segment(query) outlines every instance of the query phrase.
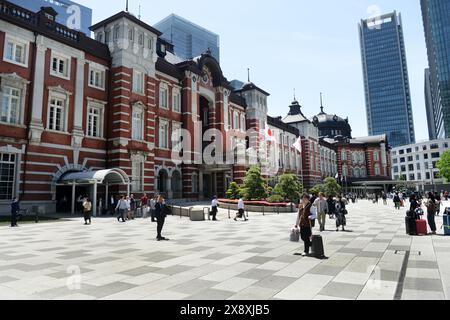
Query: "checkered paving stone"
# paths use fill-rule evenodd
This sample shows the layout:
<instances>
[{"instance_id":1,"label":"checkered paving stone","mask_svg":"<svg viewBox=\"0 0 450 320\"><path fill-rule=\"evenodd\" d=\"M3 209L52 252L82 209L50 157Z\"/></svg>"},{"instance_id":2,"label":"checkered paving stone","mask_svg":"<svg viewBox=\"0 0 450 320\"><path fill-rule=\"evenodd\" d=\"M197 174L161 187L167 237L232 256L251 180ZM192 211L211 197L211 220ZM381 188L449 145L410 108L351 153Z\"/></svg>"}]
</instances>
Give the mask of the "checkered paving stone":
<instances>
[{"instance_id":1,"label":"checkered paving stone","mask_svg":"<svg viewBox=\"0 0 450 320\"><path fill-rule=\"evenodd\" d=\"M149 220L138 219L122 224L113 218L93 219L92 226L84 226L81 219L69 219L63 222L22 226L16 229L0 227L0 299L63 299L76 300L91 299L170 300L183 299L187 300L208 299L224 300L309 299L369 299L392 300L399 289L404 300L417 299L450 299L450 242L441 234L434 236L412 237L405 234L404 212L400 213L391 206L375 205L366 201L349 205L347 232L335 231L335 221L328 218L326 232L322 232L327 259L319 260L312 257L300 257L304 244L289 242L289 233L296 219L296 214L264 215L252 212L248 222L230 220L226 210L219 210L219 221L191 222L184 218L168 217L163 234L172 241L156 242L156 225ZM402 273L406 252L411 252L406 271Z\"/></svg>"}]
</instances>

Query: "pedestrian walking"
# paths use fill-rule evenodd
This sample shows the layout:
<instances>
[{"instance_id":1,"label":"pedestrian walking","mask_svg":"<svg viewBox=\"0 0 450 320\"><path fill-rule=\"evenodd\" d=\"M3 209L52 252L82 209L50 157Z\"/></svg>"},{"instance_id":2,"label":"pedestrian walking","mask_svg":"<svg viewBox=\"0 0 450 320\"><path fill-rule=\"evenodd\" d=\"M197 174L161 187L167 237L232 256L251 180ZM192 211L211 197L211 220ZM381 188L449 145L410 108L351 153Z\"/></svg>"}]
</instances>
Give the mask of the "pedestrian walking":
<instances>
[{"instance_id":1,"label":"pedestrian walking","mask_svg":"<svg viewBox=\"0 0 450 320\"><path fill-rule=\"evenodd\" d=\"M215 221L219 221L217 220L218 206L218 201L217 196L215 196L212 201L211 204L211 216L214 218L211 220Z\"/></svg>"},{"instance_id":2,"label":"pedestrian walking","mask_svg":"<svg viewBox=\"0 0 450 320\"><path fill-rule=\"evenodd\" d=\"M134 195L132 194L128 200L129 206L128 216L128 220L134 220L135 218L136 204L136 200L134 199Z\"/></svg>"},{"instance_id":3,"label":"pedestrian walking","mask_svg":"<svg viewBox=\"0 0 450 320\"><path fill-rule=\"evenodd\" d=\"M386 206L388 204L387 199L387 195L384 191L382 194L383 204Z\"/></svg>"},{"instance_id":4,"label":"pedestrian walking","mask_svg":"<svg viewBox=\"0 0 450 320\"><path fill-rule=\"evenodd\" d=\"M143 219L147 219L148 217L148 204L149 200L146 193L144 193L140 200L141 202L141 207L142 215Z\"/></svg>"},{"instance_id":5,"label":"pedestrian walking","mask_svg":"<svg viewBox=\"0 0 450 320\"><path fill-rule=\"evenodd\" d=\"M336 232L340 231L339 230L339 227L342 227L342 231L345 231L346 223L347 222L346 217L347 213L348 213L346 209L346 204L342 197L340 196L339 196L336 202Z\"/></svg>"},{"instance_id":6,"label":"pedestrian walking","mask_svg":"<svg viewBox=\"0 0 450 320\"><path fill-rule=\"evenodd\" d=\"M125 218L128 207L128 205L126 201L125 196L122 196L118 202L116 208L114 209L118 212L117 219L118 221L122 220L122 222L126 222Z\"/></svg>"},{"instance_id":7,"label":"pedestrian walking","mask_svg":"<svg viewBox=\"0 0 450 320\"><path fill-rule=\"evenodd\" d=\"M151 199L150 200L149 206L150 208L151 220L152 222L156 222L155 215L156 206L157 202L158 196L156 196Z\"/></svg>"},{"instance_id":8,"label":"pedestrian walking","mask_svg":"<svg viewBox=\"0 0 450 320\"><path fill-rule=\"evenodd\" d=\"M441 209L437 206L437 203L434 195L430 192L428 195L428 199L425 205L427 209L427 219L431 230L431 234L436 235L436 233L437 229L435 220L437 208Z\"/></svg>"},{"instance_id":9,"label":"pedestrian walking","mask_svg":"<svg viewBox=\"0 0 450 320\"><path fill-rule=\"evenodd\" d=\"M243 199L244 198L240 198L238 202L238 213L234 219L236 222L238 218L242 219L243 217L245 221L248 221L248 219L245 214L245 203Z\"/></svg>"},{"instance_id":10,"label":"pedestrian walking","mask_svg":"<svg viewBox=\"0 0 450 320\"><path fill-rule=\"evenodd\" d=\"M17 218L18 214L19 216L20 209L20 205L19 201L17 197L15 197L12 202L11 205L11 227L18 227Z\"/></svg>"},{"instance_id":11,"label":"pedestrian walking","mask_svg":"<svg viewBox=\"0 0 450 320\"><path fill-rule=\"evenodd\" d=\"M89 198L85 198L85 200L83 203L83 210L85 225L89 225L91 224L91 220L92 204Z\"/></svg>"},{"instance_id":12,"label":"pedestrian walking","mask_svg":"<svg viewBox=\"0 0 450 320\"><path fill-rule=\"evenodd\" d=\"M436 208L437 206L436 211L436 215L440 216L441 207L443 204L442 205L442 200L441 196L437 193L435 195Z\"/></svg>"},{"instance_id":13,"label":"pedestrian walking","mask_svg":"<svg viewBox=\"0 0 450 320\"><path fill-rule=\"evenodd\" d=\"M395 203L395 208L398 210L400 210L401 206L401 201L400 197L398 193L396 193L393 199L394 205Z\"/></svg>"},{"instance_id":14,"label":"pedestrian walking","mask_svg":"<svg viewBox=\"0 0 450 320\"><path fill-rule=\"evenodd\" d=\"M330 219L333 219L336 211L336 203L333 197L331 196L329 196L327 200L328 210L328 212Z\"/></svg>"},{"instance_id":15,"label":"pedestrian walking","mask_svg":"<svg viewBox=\"0 0 450 320\"><path fill-rule=\"evenodd\" d=\"M155 213L154 215L157 221L157 241L166 241L170 240L162 236L162 230L164 226L166 217L168 212L168 209L165 203L165 199L161 196L159 196L156 204L155 205Z\"/></svg>"},{"instance_id":16,"label":"pedestrian walking","mask_svg":"<svg viewBox=\"0 0 450 320\"><path fill-rule=\"evenodd\" d=\"M301 256L308 256L310 252L310 248L312 247L312 243L311 239L312 235L311 216L311 207L312 205L310 201L311 197L307 194L303 194L301 202L299 206L298 215L296 224L296 228L300 228L300 234L301 238L304 243L304 252Z\"/></svg>"},{"instance_id":17,"label":"pedestrian walking","mask_svg":"<svg viewBox=\"0 0 450 320\"><path fill-rule=\"evenodd\" d=\"M324 193L319 193L319 198L316 199L313 205L317 208L317 212L318 220L320 226L320 230L321 232L325 231L326 217L326 216L329 211L327 201Z\"/></svg>"}]
</instances>

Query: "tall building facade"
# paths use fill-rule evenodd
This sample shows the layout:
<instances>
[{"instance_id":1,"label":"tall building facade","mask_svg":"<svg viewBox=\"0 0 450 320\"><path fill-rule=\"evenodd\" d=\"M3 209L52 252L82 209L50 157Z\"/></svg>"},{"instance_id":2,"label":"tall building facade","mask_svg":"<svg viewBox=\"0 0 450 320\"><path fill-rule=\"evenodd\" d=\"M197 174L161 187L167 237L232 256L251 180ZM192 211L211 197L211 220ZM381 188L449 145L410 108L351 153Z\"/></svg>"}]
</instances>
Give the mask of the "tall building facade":
<instances>
[{"instance_id":1,"label":"tall building facade","mask_svg":"<svg viewBox=\"0 0 450 320\"><path fill-rule=\"evenodd\" d=\"M432 115L436 134L430 137L430 139L440 138L438 139L450 138L450 42L450 1L446 0L421 0L422 11L425 35L428 53L429 67L429 79L424 79L429 81L431 99L427 100L427 111L433 109Z\"/></svg>"},{"instance_id":2,"label":"tall building facade","mask_svg":"<svg viewBox=\"0 0 450 320\"><path fill-rule=\"evenodd\" d=\"M392 147L415 143L415 134L409 83L405 48L401 15L394 12L367 20L362 20L359 26L365 93L369 135L378 135L387 134Z\"/></svg>"},{"instance_id":3,"label":"tall building facade","mask_svg":"<svg viewBox=\"0 0 450 320\"><path fill-rule=\"evenodd\" d=\"M436 127L434 103L433 98L431 81L432 81L429 67L424 71L424 77L425 81L424 88L425 101L428 127L429 137L430 140L435 140L437 137L437 131Z\"/></svg>"},{"instance_id":4,"label":"tall building facade","mask_svg":"<svg viewBox=\"0 0 450 320\"><path fill-rule=\"evenodd\" d=\"M154 27L162 32L162 37L172 43L174 47L175 54L183 59L191 59L201 55L203 53L209 49L213 57L220 62L220 39L218 35L175 14L172 14L154 25Z\"/></svg>"}]
</instances>

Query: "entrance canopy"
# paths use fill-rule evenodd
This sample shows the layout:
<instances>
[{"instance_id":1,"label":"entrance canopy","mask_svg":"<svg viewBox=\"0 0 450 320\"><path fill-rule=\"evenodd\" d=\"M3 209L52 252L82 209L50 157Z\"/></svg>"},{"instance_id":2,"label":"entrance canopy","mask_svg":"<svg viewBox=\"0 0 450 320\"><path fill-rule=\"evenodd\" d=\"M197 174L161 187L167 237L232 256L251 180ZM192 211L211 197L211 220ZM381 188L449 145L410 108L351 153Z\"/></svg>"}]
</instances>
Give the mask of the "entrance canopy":
<instances>
[{"instance_id":1,"label":"entrance canopy","mask_svg":"<svg viewBox=\"0 0 450 320\"><path fill-rule=\"evenodd\" d=\"M130 182L128 177L126 173L120 169L108 169L106 170L95 171L81 172L77 172L69 173L63 176L58 182L58 184L66 184L70 185L74 183L80 185L102 184L105 185L128 185Z\"/></svg>"}]
</instances>

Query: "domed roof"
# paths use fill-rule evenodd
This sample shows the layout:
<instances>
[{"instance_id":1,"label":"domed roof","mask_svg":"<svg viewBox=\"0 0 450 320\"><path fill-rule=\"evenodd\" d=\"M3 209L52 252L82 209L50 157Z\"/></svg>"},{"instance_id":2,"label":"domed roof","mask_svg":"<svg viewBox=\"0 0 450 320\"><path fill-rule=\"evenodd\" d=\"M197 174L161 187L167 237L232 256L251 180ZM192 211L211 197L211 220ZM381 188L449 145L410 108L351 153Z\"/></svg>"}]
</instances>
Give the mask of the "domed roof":
<instances>
[{"instance_id":1,"label":"domed roof","mask_svg":"<svg viewBox=\"0 0 450 320\"><path fill-rule=\"evenodd\" d=\"M351 134L352 130L348 118L344 119L337 115L333 115L325 113L322 105L321 112L312 119L312 122L316 124L319 128L320 136L331 137L329 138L334 138L334 136L342 135L342 136L351 138Z\"/></svg>"}]
</instances>

